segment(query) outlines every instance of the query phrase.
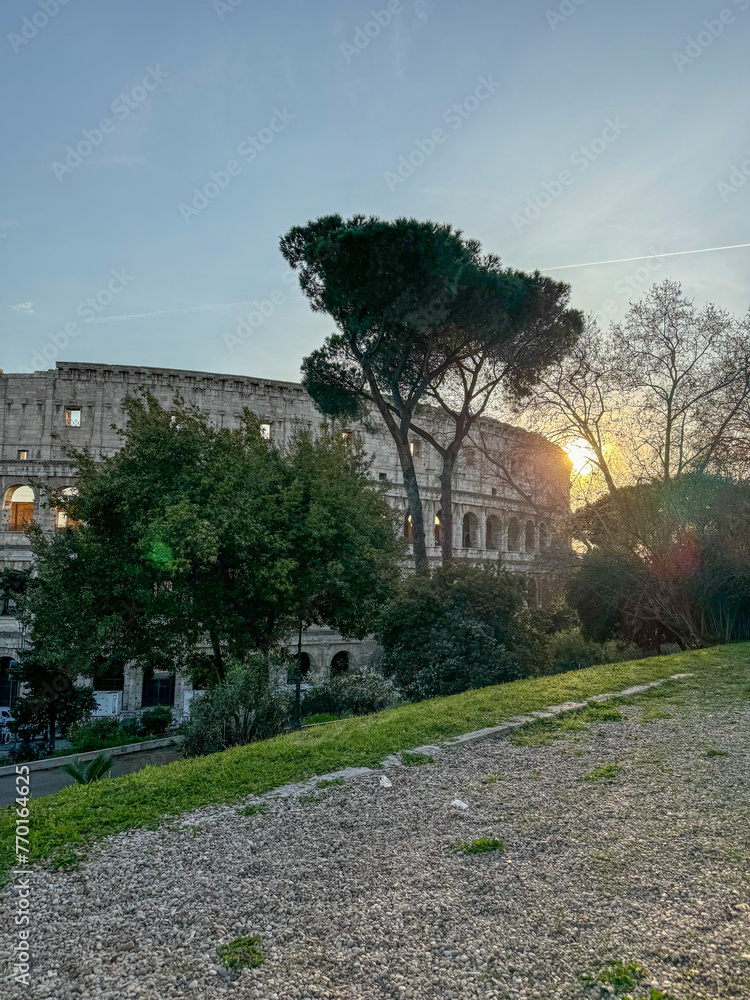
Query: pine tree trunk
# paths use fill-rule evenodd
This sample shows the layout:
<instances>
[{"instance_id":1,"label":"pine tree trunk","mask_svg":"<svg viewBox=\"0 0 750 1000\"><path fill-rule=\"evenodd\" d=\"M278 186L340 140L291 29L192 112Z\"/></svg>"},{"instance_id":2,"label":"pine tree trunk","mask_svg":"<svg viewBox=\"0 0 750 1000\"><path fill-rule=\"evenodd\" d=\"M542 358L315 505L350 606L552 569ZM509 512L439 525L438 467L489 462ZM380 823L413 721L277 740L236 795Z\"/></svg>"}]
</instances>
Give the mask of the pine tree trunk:
<instances>
[{"instance_id":1,"label":"pine tree trunk","mask_svg":"<svg viewBox=\"0 0 750 1000\"><path fill-rule=\"evenodd\" d=\"M423 512L418 482L410 450L407 442L398 442L398 449L404 481L412 527L415 570L417 574L423 574L428 572L428 565Z\"/></svg>"},{"instance_id":2,"label":"pine tree trunk","mask_svg":"<svg viewBox=\"0 0 750 1000\"><path fill-rule=\"evenodd\" d=\"M452 501L452 480L456 457L453 452L449 451L443 455L443 464L440 477L441 493L442 565L447 565L453 560L453 535L454 531Z\"/></svg>"}]
</instances>

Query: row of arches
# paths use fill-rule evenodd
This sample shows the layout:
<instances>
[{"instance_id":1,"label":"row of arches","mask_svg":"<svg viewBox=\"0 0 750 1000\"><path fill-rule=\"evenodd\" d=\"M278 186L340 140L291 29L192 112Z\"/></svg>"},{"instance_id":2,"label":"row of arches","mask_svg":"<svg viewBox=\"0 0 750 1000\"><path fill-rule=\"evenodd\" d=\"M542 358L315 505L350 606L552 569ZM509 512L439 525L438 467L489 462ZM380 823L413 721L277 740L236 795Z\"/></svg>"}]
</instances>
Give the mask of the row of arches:
<instances>
[{"instance_id":1,"label":"row of arches","mask_svg":"<svg viewBox=\"0 0 750 1000\"><path fill-rule=\"evenodd\" d=\"M333 677L347 672L350 667L350 658L348 652L342 650L333 655L330 665L330 676ZM303 680L309 676L312 665L311 659L308 653L302 651L300 672Z\"/></svg>"},{"instance_id":2,"label":"row of arches","mask_svg":"<svg viewBox=\"0 0 750 1000\"><path fill-rule=\"evenodd\" d=\"M549 529L543 521L538 525L532 520L527 520L523 526L517 517L511 517L507 523L506 552L529 552L546 550L549 546ZM496 515L491 515L487 518L485 530L485 548L492 551L503 550L504 533L502 520ZM462 522L461 544L463 548L480 548L479 520L473 512L467 512L464 516ZM434 519L434 545L439 548L442 544L443 532L442 511L438 510ZM411 514L406 514L404 522L404 538L409 543L413 543L414 535Z\"/></svg>"}]
</instances>

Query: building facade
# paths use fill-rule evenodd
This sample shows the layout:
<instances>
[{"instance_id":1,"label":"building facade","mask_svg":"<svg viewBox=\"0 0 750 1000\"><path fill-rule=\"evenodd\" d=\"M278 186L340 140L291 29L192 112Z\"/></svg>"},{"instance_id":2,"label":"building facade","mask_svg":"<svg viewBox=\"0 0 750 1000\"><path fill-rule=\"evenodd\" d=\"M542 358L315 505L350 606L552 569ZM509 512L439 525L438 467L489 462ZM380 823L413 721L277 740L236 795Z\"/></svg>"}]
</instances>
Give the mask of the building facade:
<instances>
[{"instance_id":1,"label":"building facade","mask_svg":"<svg viewBox=\"0 0 750 1000\"><path fill-rule=\"evenodd\" d=\"M0 526L0 567L27 568L33 560L24 527L32 519L50 534L64 526L64 515L46 505L37 484L75 489L75 469L64 453L67 447L88 448L96 456L110 456L121 446L116 428L125 426L124 397L146 389L168 408L176 393L205 412L217 427L237 427L244 408L260 419L262 432L274 443L285 443L298 427L315 431L325 421L301 385L264 379L181 370L58 362L55 369L28 374L0 373L0 489L3 498ZM467 442L457 466L454 489L454 549L457 557L480 561L493 559L528 577L530 601L541 601L543 553L554 533L556 520L568 507L570 463L562 450L534 434L482 417L476 440ZM310 683L321 682L333 672L369 663L378 653L374 641L350 642L328 629L311 629L305 634L303 665ZM122 677L107 679L107 690L122 690L122 712L128 716L151 704L171 703L179 716L185 713L192 692L187 678L163 676L145 680L139 671L126 669ZM356 434L372 461L372 477L387 482L388 503L403 512L404 533L408 541L410 526L398 455L385 427L376 414L365 425L354 425L347 433ZM440 460L433 448L415 434L412 451L420 482L430 563L440 563ZM0 705L8 704L13 692L7 669L25 640L9 601L0 610ZM438 414L426 415L438 440L442 431ZM515 464L519 478L500 473Z\"/></svg>"}]
</instances>

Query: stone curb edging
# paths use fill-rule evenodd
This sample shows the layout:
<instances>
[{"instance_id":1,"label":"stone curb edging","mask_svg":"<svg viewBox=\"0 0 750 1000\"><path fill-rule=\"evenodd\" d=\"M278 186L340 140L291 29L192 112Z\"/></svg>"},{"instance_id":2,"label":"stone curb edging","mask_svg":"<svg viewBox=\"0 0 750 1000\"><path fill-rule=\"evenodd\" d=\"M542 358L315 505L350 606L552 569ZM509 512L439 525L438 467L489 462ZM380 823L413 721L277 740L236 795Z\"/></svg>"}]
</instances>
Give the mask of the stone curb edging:
<instances>
[{"instance_id":1,"label":"stone curb edging","mask_svg":"<svg viewBox=\"0 0 750 1000\"><path fill-rule=\"evenodd\" d=\"M103 753L112 757L179 744L184 739L180 735L169 737L123 745L115 747L56 757L52 757L40 760L25 762L25 766L31 771L51 770L76 761L88 761ZM0 777L11 774L16 774L16 764L0 766Z\"/></svg>"},{"instance_id":2,"label":"stone curb edging","mask_svg":"<svg viewBox=\"0 0 750 1000\"><path fill-rule=\"evenodd\" d=\"M454 749L464 745L507 735L528 724L572 712L616 698L639 694L663 684L668 680L677 680L692 676L692 673L677 673L661 679L630 687L618 692L609 692L591 696L582 702L567 702L549 707L545 710L532 712L528 715L515 717L504 723L459 735L439 745L426 745L407 749L407 753L431 754L446 749ZM284 785L263 794L249 798L245 802L264 801L308 794L317 790L318 782L339 779L347 780L377 773L390 767L405 767L398 754L391 754L382 761L379 768L351 767L315 776L305 781ZM186 822L185 826L196 826L205 821L209 821L217 816L215 812ZM223 811L233 812L238 808L236 804L223 807Z\"/></svg>"}]
</instances>

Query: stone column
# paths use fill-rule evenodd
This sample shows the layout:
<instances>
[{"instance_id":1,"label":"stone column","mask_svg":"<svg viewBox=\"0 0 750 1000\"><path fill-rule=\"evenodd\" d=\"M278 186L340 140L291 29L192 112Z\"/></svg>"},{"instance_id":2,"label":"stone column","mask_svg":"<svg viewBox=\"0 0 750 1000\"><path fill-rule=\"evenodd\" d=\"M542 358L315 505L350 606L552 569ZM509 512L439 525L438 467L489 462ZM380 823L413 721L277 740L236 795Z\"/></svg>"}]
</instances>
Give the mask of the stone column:
<instances>
[{"instance_id":1,"label":"stone column","mask_svg":"<svg viewBox=\"0 0 750 1000\"><path fill-rule=\"evenodd\" d=\"M123 713L128 716L132 716L141 708L142 702L142 693L143 671L131 665L126 665L124 669L123 700Z\"/></svg>"}]
</instances>

